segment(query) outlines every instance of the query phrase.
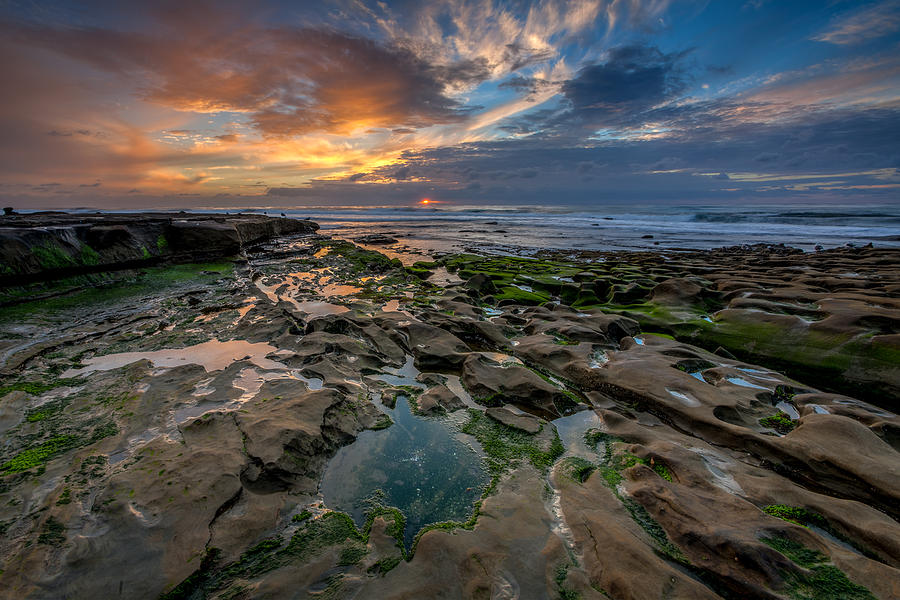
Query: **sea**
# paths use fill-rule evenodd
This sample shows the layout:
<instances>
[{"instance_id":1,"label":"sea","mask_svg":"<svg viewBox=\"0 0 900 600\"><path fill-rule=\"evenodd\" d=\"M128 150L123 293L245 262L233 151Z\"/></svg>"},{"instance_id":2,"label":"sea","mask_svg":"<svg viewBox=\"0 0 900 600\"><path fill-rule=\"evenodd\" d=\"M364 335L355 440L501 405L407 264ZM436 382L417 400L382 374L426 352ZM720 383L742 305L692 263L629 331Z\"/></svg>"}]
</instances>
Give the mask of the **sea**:
<instances>
[{"instance_id":1,"label":"sea","mask_svg":"<svg viewBox=\"0 0 900 600\"><path fill-rule=\"evenodd\" d=\"M472 250L523 254L542 249L618 251L703 249L750 244L783 244L807 251L845 246L900 247L900 207L899 203L867 206L766 205L750 207L687 205L611 206L575 207L430 205L396 206L206 207L193 209L189 212L250 212L310 219L320 224L322 233L349 239L377 233L398 239L401 245L428 253Z\"/></svg>"}]
</instances>

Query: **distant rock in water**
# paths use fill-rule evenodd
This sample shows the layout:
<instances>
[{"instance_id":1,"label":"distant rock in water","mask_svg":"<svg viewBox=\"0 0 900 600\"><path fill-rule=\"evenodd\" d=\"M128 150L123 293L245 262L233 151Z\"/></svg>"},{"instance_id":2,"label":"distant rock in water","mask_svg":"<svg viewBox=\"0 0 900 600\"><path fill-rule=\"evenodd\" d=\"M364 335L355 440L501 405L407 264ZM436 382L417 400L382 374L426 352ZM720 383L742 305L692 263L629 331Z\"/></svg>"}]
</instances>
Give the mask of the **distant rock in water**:
<instances>
[{"instance_id":1,"label":"distant rock in water","mask_svg":"<svg viewBox=\"0 0 900 600\"><path fill-rule=\"evenodd\" d=\"M134 268L166 262L188 262L206 260L235 255L247 246L269 241L282 236L314 233L319 228L316 223L286 218L272 218L260 215L239 215L168 213L112 214L101 213L71 214L60 212L41 212L26 214L6 214L0 218L0 288L25 282L74 276L85 273Z\"/></svg>"},{"instance_id":2,"label":"distant rock in water","mask_svg":"<svg viewBox=\"0 0 900 600\"><path fill-rule=\"evenodd\" d=\"M382 244L390 244L398 242L398 240L389 236L381 234L371 234L355 238L354 241L358 243L379 245Z\"/></svg>"}]
</instances>

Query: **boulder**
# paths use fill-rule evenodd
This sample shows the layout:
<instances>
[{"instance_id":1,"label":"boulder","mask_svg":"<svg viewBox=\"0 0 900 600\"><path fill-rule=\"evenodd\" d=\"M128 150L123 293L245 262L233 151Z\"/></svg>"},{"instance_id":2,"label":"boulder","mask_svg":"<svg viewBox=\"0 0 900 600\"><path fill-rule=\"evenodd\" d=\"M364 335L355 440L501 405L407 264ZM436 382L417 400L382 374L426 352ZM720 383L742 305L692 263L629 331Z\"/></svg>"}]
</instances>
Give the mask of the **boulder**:
<instances>
[{"instance_id":1,"label":"boulder","mask_svg":"<svg viewBox=\"0 0 900 600\"><path fill-rule=\"evenodd\" d=\"M381 245L397 243L399 241L392 237L382 234L370 234L352 239L358 243L376 245Z\"/></svg>"},{"instance_id":2,"label":"boulder","mask_svg":"<svg viewBox=\"0 0 900 600\"><path fill-rule=\"evenodd\" d=\"M418 397L417 402L418 411L424 414L439 414L445 412L450 412L464 408L466 406L457 395L444 385L439 385L429 389Z\"/></svg>"},{"instance_id":3,"label":"boulder","mask_svg":"<svg viewBox=\"0 0 900 600\"><path fill-rule=\"evenodd\" d=\"M468 289L478 293L479 295L483 295L496 293L497 289L495 285L488 275L482 273L478 273L467 280L464 285Z\"/></svg>"},{"instance_id":4,"label":"boulder","mask_svg":"<svg viewBox=\"0 0 900 600\"><path fill-rule=\"evenodd\" d=\"M410 348L415 360L415 366L422 370L455 370L461 367L469 351L468 347L462 340L440 328L420 322L409 322L403 329L408 338Z\"/></svg>"},{"instance_id":5,"label":"boulder","mask_svg":"<svg viewBox=\"0 0 900 600\"><path fill-rule=\"evenodd\" d=\"M226 254L231 254L239 252L241 248L241 238L236 228L231 224L212 221L174 221L166 228L166 237L173 250L180 251L214 251Z\"/></svg>"},{"instance_id":6,"label":"boulder","mask_svg":"<svg viewBox=\"0 0 900 600\"><path fill-rule=\"evenodd\" d=\"M516 428L531 434L536 434L542 429L542 420L532 415L526 414L517 414L504 407L490 407L484 412L487 416L509 427Z\"/></svg>"},{"instance_id":7,"label":"boulder","mask_svg":"<svg viewBox=\"0 0 900 600\"><path fill-rule=\"evenodd\" d=\"M464 361L461 378L467 390L477 401L488 405L497 406L510 402L530 406L542 411L553 414L558 413L555 402L571 402L564 392L524 366L514 364L502 365L482 354L472 354Z\"/></svg>"}]
</instances>

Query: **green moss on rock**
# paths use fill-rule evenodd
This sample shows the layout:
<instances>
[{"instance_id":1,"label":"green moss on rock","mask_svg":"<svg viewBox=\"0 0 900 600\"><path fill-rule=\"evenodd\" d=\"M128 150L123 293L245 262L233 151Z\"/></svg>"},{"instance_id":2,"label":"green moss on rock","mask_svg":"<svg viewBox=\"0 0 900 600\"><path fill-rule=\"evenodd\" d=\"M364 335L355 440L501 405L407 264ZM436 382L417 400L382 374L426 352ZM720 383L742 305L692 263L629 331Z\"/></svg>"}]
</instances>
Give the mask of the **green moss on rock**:
<instances>
[{"instance_id":1,"label":"green moss on rock","mask_svg":"<svg viewBox=\"0 0 900 600\"><path fill-rule=\"evenodd\" d=\"M802 526L813 525L823 527L827 527L827 521L819 514L801 507L779 504L762 507L763 512L776 517Z\"/></svg>"},{"instance_id":2,"label":"green moss on rock","mask_svg":"<svg viewBox=\"0 0 900 600\"><path fill-rule=\"evenodd\" d=\"M782 411L779 411L771 416L759 419L759 423L763 426L773 429L783 434L788 433L794 429L795 425L788 415Z\"/></svg>"},{"instance_id":3,"label":"green moss on rock","mask_svg":"<svg viewBox=\"0 0 900 600\"><path fill-rule=\"evenodd\" d=\"M487 457L488 467L492 474L499 474L513 467L522 459L528 460L535 468L544 471L550 467L557 458L563 454L564 449L558 435L554 432L554 437L550 445L546 450L541 448L536 437L521 430L504 425L486 416L484 412L474 409L469 409L469 420L462 428L463 432L474 436L481 445Z\"/></svg>"},{"instance_id":4,"label":"green moss on rock","mask_svg":"<svg viewBox=\"0 0 900 600\"><path fill-rule=\"evenodd\" d=\"M791 599L800 600L874 600L875 598L868 589L851 581L842 571L835 566L827 563L829 558L820 552L806 547L795 541L785 537L776 535L759 539L804 569L782 572Z\"/></svg>"}]
</instances>

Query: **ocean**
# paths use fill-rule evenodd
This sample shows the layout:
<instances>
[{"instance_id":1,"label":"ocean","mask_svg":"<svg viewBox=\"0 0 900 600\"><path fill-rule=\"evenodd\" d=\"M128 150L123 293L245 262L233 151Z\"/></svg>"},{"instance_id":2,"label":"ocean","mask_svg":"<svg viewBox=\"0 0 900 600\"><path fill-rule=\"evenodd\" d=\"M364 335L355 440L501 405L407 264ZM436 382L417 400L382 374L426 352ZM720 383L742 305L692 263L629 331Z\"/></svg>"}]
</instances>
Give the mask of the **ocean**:
<instances>
[{"instance_id":1,"label":"ocean","mask_svg":"<svg viewBox=\"0 0 900 600\"><path fill-rule=\"evenodd\" d=\"M430 207L302 208L282 210L289 216L308 217L321 225L323 232L350 238L372 233L383 233L398 238L406 245L424 250L455 251L473 248L491 251L542 249L622 251L641 250L704 249L754 243L785 244L811 252L818 246L826 248L873 243L877 247L900 247L900 207L881 206L850 209L799 207L763 207L740 209L719 206L623 207L549 209L530 206L474 207Z\"/></svg>"},{"instance_id":2,"label":"ocean","mask_svg":"<svg viewBox=\"0 0 900 600\"><path fill-rule=\"evenodd\" d=\"M330 206L221 208L217 207L196 208L197 212L256 212L310 219L319 223L324 233L350 239L373 233L387 234L398 239L404 245L427 253L476 249L483 251L527 253L536 249L585 250L611 251L701 249L756 243L784 244L812 252L818 246L829 248L872 243L877 247L900 247L900 205L845 206L765 205L750 207L685 205L681 206L633 206L613 205L600 207L470 206L433 204L429 206Z\"/></svg>"}]
</instances>

